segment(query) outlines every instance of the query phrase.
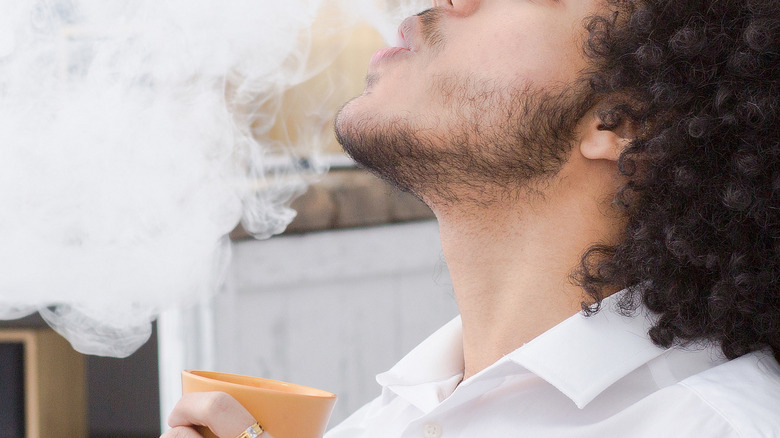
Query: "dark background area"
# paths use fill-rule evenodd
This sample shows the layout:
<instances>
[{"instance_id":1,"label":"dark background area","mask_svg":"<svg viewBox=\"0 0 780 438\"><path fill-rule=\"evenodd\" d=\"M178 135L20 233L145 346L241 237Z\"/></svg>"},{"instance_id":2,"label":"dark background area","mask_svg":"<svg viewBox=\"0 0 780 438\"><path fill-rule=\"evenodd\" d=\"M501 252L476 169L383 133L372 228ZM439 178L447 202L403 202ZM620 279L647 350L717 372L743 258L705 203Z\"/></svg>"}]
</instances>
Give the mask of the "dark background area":
<instances>
[{"instance_id":1,"label":"dark background area","mask_svg":"<svg viewBox=\"0 0 780 438\"><path fill-rule=\"evenodd\" d=\"M128 358L121 359L87 356L85 369L87 385L89 438L156 438L160 433L159 391L156 326L150 340L140 349ZM0 428L0 437L5 438L15 438L19 432L18 422L24 423L23 402L23 349L21 344L0 343ZM0 329L13 328L45 327L45 324L39 316L35 315L15 321L0 321ZM7 430L13 434L6 435Z\"/></svg>"},{"instance_id":2,"label":"dark background area","mask_svg":"<svg viewBox=\"0 0 780 438\"><path fill-rule=\"evenodd\" d=\"M23 436L25 427L24 420L24 391L23 384L24 380L23 357L24 352L22 344L14 343L0 343L0 389L0 437L12 437Z\"/></svg>"},{"instance_id":3,"label":"dark background area","mask_svg":"<svg viewBox=\"0 0 780 438\"><path fill-rule=\"evenodd\" d=\"M90 431L90 438L145 438L160 437L159 390L157 347L157 334L155 329L149 341L140 349L128 358L122 359L89 356L87 360L88 408Z\"/></svg>"}]
</instances>

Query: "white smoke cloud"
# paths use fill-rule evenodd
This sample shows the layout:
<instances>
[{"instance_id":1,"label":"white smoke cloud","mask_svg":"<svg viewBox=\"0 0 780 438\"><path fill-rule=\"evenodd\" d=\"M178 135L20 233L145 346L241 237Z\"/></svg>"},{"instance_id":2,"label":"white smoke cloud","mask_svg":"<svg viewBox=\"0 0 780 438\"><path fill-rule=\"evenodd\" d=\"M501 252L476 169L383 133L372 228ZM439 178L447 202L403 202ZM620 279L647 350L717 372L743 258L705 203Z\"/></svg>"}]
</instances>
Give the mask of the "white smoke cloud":
<instances>
[{"instance_id":1,"label":"white smoke cloud","mask_svg":"<svg viewBox=\"0 0 780 438\"><path fill-rule=\"evenodd\" d=\"M374 27L383 38L388 45L394 45L397 41L397 37L398 27L401 21L405 18L420 12L427 8L432 7L432 0L392 0L373 2L369 0L365 1L356 0L352 8L360 19Z\"/></svg>"},{"instance_id":2,"label":"white smoke cloud","mask_svg":"<svg viewBox=\"0 0 780 438\"><path fill-rule=\"evenodd\" d=\"M15 319L37 311L80 352L120 357L129 355L149 338L151 322L161 310L210 294L219 286L230 254L227 234L239 221L260 239L281 232L294 216L288 202L305 187L303 174L325 170L316 165L287 172L269 172L269 161L287 156L278 145L258 142L274 123L282 92L320 72L339 52L311 54L312 39L362 19L374 24L391 43L399 19L421 6L419 1L388 5L368 1L278 0L0 0L0 275L0 319ZM325 8L336 8L344 19L312 27ZM295 150L316 146L316 139L301 138Z\"/></svg>"}]
</instances>

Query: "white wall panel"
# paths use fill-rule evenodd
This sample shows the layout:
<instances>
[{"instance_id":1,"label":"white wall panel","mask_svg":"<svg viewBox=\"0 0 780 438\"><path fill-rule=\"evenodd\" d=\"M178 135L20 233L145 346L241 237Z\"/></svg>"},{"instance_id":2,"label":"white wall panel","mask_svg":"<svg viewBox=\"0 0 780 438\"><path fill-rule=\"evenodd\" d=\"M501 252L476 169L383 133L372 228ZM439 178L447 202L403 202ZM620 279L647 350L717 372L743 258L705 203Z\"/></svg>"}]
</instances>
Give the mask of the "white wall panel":
<instances>
[{"instance_id":1,"label":"white wall panel","mask_svg":"<svg viewBox=\"0 0 780 438\"><path fill-rule=\"evenodd\" d=\"M192 325L207 319L214 335L204 335L202 325L196 330L165 331L166 324L160 324L161 358L166 355L163 338L170 336L168 343L176 344L171 353L188 359L161 361L161 380L178 378L179 368L208 365L219 371L233 372L289 381L337 392L340 398L330 424L336 423L379 393L373 376L387 369L418 343L457 313L446 268L442 260L437 226L434 221L350 230L277 237L266 241L247 241L236 243L226 290L198 310L182 310L162 317L181 322L181 313L192 314ZM176 383L161 384L163 411L164 419L178 396ZM199 357L186 350L210 353L214 357ZM203 308L213 316L205 319ZM202 342L214 342L212 346L202 346Z\"/></svg>"}]
</instances>

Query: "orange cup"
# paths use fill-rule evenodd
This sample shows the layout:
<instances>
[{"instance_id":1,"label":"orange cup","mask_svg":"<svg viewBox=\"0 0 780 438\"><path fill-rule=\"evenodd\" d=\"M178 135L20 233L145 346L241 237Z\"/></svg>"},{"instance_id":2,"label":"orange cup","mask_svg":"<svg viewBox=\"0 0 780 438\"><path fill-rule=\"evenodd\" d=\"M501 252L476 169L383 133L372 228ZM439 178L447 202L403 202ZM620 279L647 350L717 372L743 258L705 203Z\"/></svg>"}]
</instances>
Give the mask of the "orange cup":
<instances>
[{"instance_id":1,"label":"orange cup","mask_svg":"<svg viewBox=\"0 0 780 438\"><path fill-rule=\"evenodd\" d=\"M194 370L184 370L182 374L182 385L183 393L219 391L228 393L246 408L266 431L275 438L322 438L336 400L336 395L326 391L295 384L254 377L224 373ZM217 438L208 428L202 428L198 431L207 438Z\"/></svg>"}]
</instances>

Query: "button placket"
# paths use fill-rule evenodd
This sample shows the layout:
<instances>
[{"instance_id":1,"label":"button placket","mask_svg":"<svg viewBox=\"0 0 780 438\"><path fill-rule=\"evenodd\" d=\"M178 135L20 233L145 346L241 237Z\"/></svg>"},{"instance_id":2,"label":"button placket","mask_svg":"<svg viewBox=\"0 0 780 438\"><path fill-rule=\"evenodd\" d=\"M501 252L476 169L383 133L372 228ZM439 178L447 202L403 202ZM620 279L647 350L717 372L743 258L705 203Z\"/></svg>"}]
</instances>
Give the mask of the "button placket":
<instances>
[{"instance_id":1,"label":"button placket","mask_svg":"<svg viewBox=\"0 0 780 438\"><path fill-rule=\"evenodd\" d=\"M428 422L423 427L423 438L440 438L442 435L442 428L440 424L433 422Z\"/></svg>"}]
</instances>

